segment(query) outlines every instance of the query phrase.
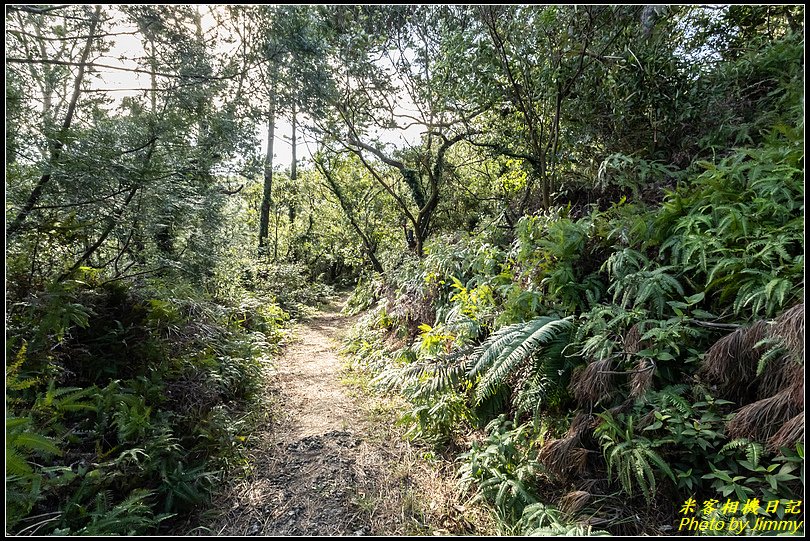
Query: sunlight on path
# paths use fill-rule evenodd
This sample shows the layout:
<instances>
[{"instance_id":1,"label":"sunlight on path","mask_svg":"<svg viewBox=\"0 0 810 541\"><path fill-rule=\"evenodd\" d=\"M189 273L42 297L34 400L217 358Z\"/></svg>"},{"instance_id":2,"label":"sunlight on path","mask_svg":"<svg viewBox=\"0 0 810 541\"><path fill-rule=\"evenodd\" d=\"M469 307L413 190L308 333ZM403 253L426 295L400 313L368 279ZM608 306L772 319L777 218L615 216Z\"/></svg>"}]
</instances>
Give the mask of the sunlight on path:
<instances>
[{"instance_id":1,"label":"sunlight on path","mask_svg":"<svg viewBox=\"0 0 810 541\"><path fill-rule=\"evenodd\" d=\"M196 529L194 533L222 535L370 535L474 533L479 528L468 520L454 481L452 464L424 461L425 450L404 441L392 422L396 415L372 419L369 413L377 407L371 397L355 398L341 381L342 363L337 354L338 340L352 322L340 313L342 302L334 302L311 318L297 325L294 331L295 339L277 362L277 371L272 378L271 387L277 406L276 419L260 434L253 434L256 441L250 459L253 469L251 475L224 494L209 513L218 513L218 519Z\"/></svg>"},{"instance_id":2,"label":"sunlight on path","mask_svg":"<svg viewBox=\"0 0 810 541\"><path fill-rule=\"evenodd\" d=\"M280 417L261 437L261 442L253 452L254 473L238 486L227 502L231 508L210 531L222 535L363 535L371 533L362 503L364 494L358 491L358 483L369 476L367 465L357 466L362 441L351 428L358 425L361 413L340 383L340 361L337 356L335 339L346 324L346 318L340 315L340 303L333 303L310 319L297 325L294 331L295 339L277 362L277 371L272 384L278 394Z\"/></svg>"}]
</instances>

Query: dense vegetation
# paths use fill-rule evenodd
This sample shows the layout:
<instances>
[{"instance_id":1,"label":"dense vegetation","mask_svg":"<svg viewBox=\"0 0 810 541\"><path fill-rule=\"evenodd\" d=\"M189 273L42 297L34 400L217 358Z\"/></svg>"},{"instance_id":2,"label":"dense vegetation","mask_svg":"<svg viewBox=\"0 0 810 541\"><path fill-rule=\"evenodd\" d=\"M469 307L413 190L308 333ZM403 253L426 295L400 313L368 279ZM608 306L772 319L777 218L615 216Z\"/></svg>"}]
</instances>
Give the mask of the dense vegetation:
<instances>
[{"instance_id":1,"label":"dense vegetation","mask_svg":"<svg viewBox=\"0 0 810 541\"><path fill-rule=\"evenodd\" d=\"M402 393L410 405L401 415L410 435L458 457L460 487L490 503L506 533L674 533L683 516L711 519L752 518L749 501L767 518L802 519L804 412L804 11L802 6L496 6L372 7L8 6L6 12L6 439L7 531L13 533L118 534L156 532L204 501L219 479L247 467L243 450L261 408L261 391L288 318L300 316L335 286L354 286L348 310L364 313L344 348L383 391ZM280 127L291 127L292 161L279 166L273 151ZM113 73L127 73L137 92L108 87ZM117 40L130 39L129 64L115 63ZM296 160L296 142L303 136L309 156ZM268 134L265 149L256 136L256 125ZM698 510L680 513L691 498Z\"/></svg>"}]
</instances>

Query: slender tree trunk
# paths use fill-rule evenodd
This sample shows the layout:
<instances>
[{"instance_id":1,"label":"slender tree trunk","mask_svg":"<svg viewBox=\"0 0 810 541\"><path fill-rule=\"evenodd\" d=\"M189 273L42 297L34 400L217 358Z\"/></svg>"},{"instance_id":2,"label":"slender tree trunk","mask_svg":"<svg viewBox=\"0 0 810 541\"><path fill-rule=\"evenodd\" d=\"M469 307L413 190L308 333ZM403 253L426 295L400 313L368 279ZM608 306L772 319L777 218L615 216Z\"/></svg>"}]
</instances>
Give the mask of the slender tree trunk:
<instances>
[{"instance_id":1,"label":"slender tree trunk","mask_svg":"<svg viewBox=\"0 0 810 541\"><path fill-rule=\"evenodd\" d=\"M266 246L269 232L269 222L270 210L272 203L273 159L273 155L275 124L275 93L276 89L274 83L271 89L270 104L268 115L268 123L267 132L268 138L267 151L264 163L264 187L260 213L259 248Z\"/></svg>"},{"instance_id":2,"label":"slender tree trunk","mask_svg":"<svg viewBox=\"0 0 810 541\"><path fill-rule=\"evenodd\" d=\"M279 215L278 210L276 207L274 210L274 234L273 257L273 263L277 262L278 258L278 238Z\"/></svg>"},{"instance_id":3,"label":"slender tree trunk","mask_svg":"<svg viewBox=\"0 0 810 541\"><path fill-rule=\"evenodd\" d=\"M543 152L539 151L530 162L531 172L527 179L527 183L517 209L517 217L525 215L532 197L535 180L539 181L543 200L543 205L544 209L549 208L548 198L549 194L546 169L546 158Z\"/></svg>"},{"instance_id":4,"label":"slender tree trunk","mask_svg":"<svg viewBox=\"0 0 810 541\"><path fill-rule=\"evenodd\" d=\"M156 51L154 38L150 38L149 40L151 52L150 67L151 74L150 75L152 92L151 93L151 112L156 115L157 109L157 78L156 80L157 64Z\"/></svg>"},{"instance_id":5,"label":"slender tree trunk","mask_svg":"<svg viewBox=\"0 0 810 541\"><path fill-rule=\"evenodd\" d=\"M292 153L290 176L293 186L297 178L297 112L295 104L294 102L292 106L291 133L291 155Z\"/></svg>"},{"instance_id":6,"label":"slender tree trunk","mask_svg":"<svg viewBox=\"0 0 810 541\"><path fill-rule=\"evenodd\" d=\"M292 107L291 130L291 162L290 173L291 185L296 192L298 192L297 181L297 159L296 155L297 145L297 112L295 103L293 102ZM295 198L291 198L289 206L289 217L290 227L289 238L293 239L295 234L294 225L297 211ZM287 252L287 258L292 251L292 259L298 261L297 251L295 247L295 243L291 242Z\"/></svg>"},{"instance_id":7,"label":"slender tree trunk","mask_svg":"<svg viewBox=\"0 0 810 541\"><path fill-rule=\"evenodd\" d=\"M80 94L85 72L85 66L91 50L100 17L101 9L100 4L95 10L93 18L90 24L88 39L82 52L77 75L74 84L73 92L68 107L65 118L58 136L53 145L50 159L46 169L19 213L7 229L7 236L10 237L16 233L40 198L46 186L51 181L51 173L60 156L63 145L63 140L71 126Z\"/></svg>"},{"instance_id":8,"label":"slender tree trunk","mask_svg":"<svg viewBox=\"0 0 810 541\"><path fill-rule=\"evenodd\" d=\"M423 247L424 249L424 240L421 235L417 234L415 240L416 241L415 252L419 259L423 258L424 254Z\"/></svg>"}]
</instances>

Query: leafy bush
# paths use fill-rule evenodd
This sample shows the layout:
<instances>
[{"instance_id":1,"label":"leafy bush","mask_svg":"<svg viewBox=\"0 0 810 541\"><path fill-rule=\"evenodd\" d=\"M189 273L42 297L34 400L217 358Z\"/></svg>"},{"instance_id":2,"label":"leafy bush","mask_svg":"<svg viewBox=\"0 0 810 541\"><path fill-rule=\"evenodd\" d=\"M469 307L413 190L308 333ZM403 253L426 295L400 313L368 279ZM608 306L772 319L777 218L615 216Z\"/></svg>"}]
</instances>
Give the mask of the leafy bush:
<instances>
[{"instance_id":1,"label":"leafy bush","mask_svg":"<svg viewBox=\"0 0 810 541\"><path fill-rule=\"evenodd\" d=\"M245 411L262 386L273 348L283 335L280 327L288 316L271 302L251 298L238 305L218 304L156 282L130 290L114 282L99 288L73 286L53 294L61 298L56 314L47 315L53 304L32 303L12 313L12 344L26 337L7 373L7 480L9 501L7 526L11 532L69 534L141 534L155 530L169 518L203 503L225 471L240 467L248 421ZM41 323L28 330L23 327L34 312L42 314Z\"/></svg>"},{"instance_id":2,"label":"leafy bush","mask_svg":"<svg viewBox=\"0 0 810 541\"><path fill-rule=\"evenodd\" d=\"M486 426L487 438L481 445L474 441L468 451L458 457L461 464L459 471L461 487L465 489L474 488L478 498L483 498L492 503L495 507L501 520L507 524L516 522L528 506L538 501L535 483L539 471L534 458L537 452L532 449L531 431L527 425L516 426L502 415Z\"/></svg>"}]
</instances>

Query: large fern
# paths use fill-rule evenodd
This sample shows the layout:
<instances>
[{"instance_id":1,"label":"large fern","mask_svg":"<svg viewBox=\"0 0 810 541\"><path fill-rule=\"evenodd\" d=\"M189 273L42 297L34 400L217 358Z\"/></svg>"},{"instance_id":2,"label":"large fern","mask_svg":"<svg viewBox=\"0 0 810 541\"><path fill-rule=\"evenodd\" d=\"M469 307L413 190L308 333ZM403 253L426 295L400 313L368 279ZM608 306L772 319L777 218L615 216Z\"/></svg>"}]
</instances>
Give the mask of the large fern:
<instances>
[{"instance_id":1,"label":"large fern","mask_svg":"<svg viewBox=\"0 0 810 541\"><path fill-rule=\"evenodd\" d=\"M562 319L551 316L542 316L526 322L510 325L500 329L477 348L474 355L477 359L468 372L468 377L480 376L475 393L477 404L493 395L520 364L530 356L538 353L558 335L571 327L571 316Z\"/></svg>"},{"instance_id":2,"label":"large fern","mask_svg":"<svg viewBox=\"0 0 810 541\"><path fill-rule=\"evenodd\" d=\"M173 516L167 514L155 515L149 501L153 495L152 491L141 489L135 489L122 501L111 508L109 496L104 491L96 495L95 508L84 510L90 520L89 524L78 531L78 535L99 535L103 534L132 535L139 531L146 531L154 528L162 521ZM65 535L69 530L58 530L54 533Z\"/></svg>"},{"instance_id":3,"label":"large fern","mask_svg":"<svg viewBox=\"0 0 810 541\"><path fill-rule=\"evenodd\" d=\"M659 316L663 315L667 300L683 297L684 290L679 281L668 272L674 269L673 265L652 268L645 268L637 272L629 274L614 283L611 288L614 292L614 302L621 300L620 305L624 308L646 306L649 302Z\"/></svg>"},{"instance_id":4,"label":"large fern","mask_svg":"<svg viewBox=\"0 0 810 541\"><path fill-rule=\"evenodd\" d=\"M525 507L522 516L515 529L515 533L524 536L574 536L581 537L610 535L605 530L595 530L589 525L585 523L573 522L559 510L543 503L535 503Z\"/></svg>"},{"instance_id":5,"label":"large fern","mask_svg":"<svg viewBox=\"0 0 810 541\"><path fill-rule=\"evenodd\" d=\"M670 467L654 449L658 444L634 433L633 418L629 417L624 421L623 417L616 419L608 411L598 415L604 421L596 429L608 469L608 478L617 478L620 482L624 491L631 497L639 488L649 503L656 491L656 470L664 474L675 482L675 477Z\"/></svg>"},{"instance_id":6,"label":"large fern","mask_svg":"<svg viewBox=\"0 0 810 541\"><path fill-rule=\"evenodd\" d=\"M428 398L435 394L448 390L458 385L465 377L467 370L467 358L471 352L471 348L465 348L438 358L431 357L399 367L391 367L384 370L372 380L372 384L377 385L383 389L388 390L396 389L406 393L410 398Z\"/></svg>"},{"instance_id":7,"label":"large fern","mask_svg":"<svg viewBox=\"0 0 810 541\"><path fill-rule=\"evenodd\" d=\"M569 343L570 334L559 334L546 346L542 355L534 356L532 362L526 364L520 384L513 396L512 401L515 411L519 414L528 413L532 414L535 426L539 426L541 412L560 405L568 395L568 386L574 368L581 363L581 357L575 354L563 354Z\"/></svg>"}]
</instances>

